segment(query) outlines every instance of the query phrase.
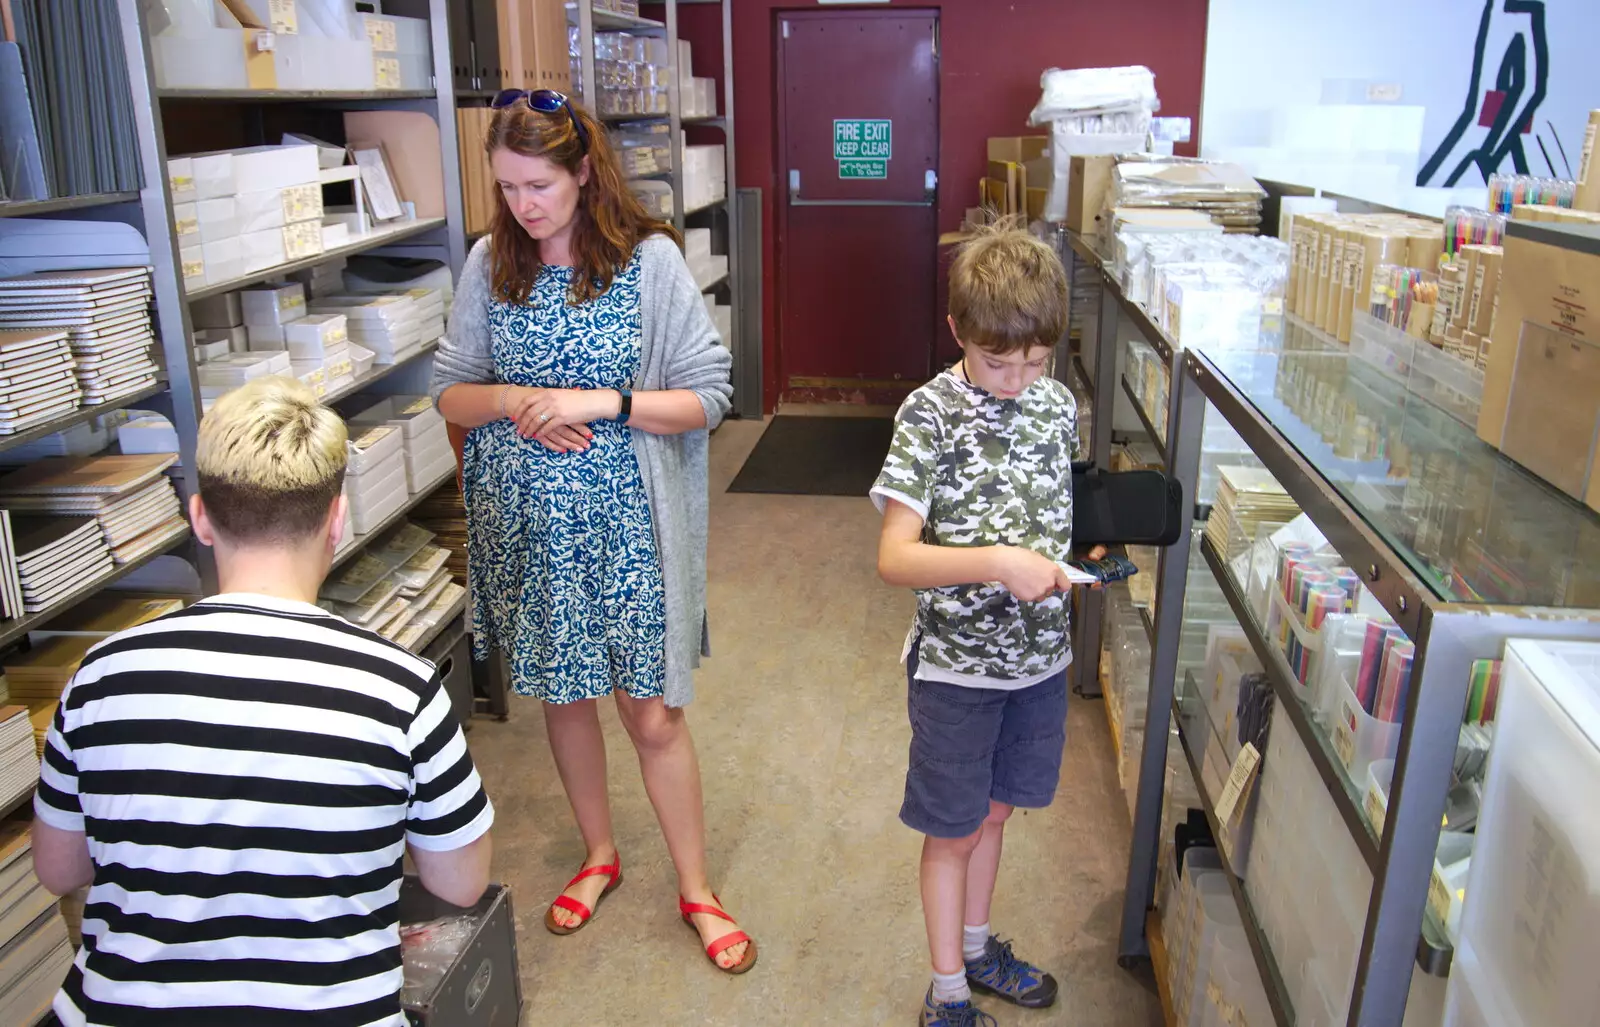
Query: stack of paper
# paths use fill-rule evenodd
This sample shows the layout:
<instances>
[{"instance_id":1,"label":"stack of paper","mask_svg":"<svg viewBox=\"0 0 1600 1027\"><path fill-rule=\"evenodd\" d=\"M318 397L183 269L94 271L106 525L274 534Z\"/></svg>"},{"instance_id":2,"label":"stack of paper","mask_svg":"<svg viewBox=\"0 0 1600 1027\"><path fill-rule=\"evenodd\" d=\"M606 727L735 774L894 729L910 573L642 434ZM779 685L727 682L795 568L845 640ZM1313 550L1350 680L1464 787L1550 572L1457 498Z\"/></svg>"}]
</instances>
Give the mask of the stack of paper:
<instances>
[{"instance_id":1,"label":"stack of paper","mask_svg":"<svg viewBox=\"0 0 1600 1027\"><path fill-rule=\"evenodd\" d=\"M15 331L0 331L0 418L0 434L12 434L76 410L81 398L68 334L63 328ZM7 296L0 294L0 319L11 311Z\"/></svg>"},{"instance_id":2,"label":"stack of paper","mask_svg":"<svg viewBox=\"0 0 1600 1027\"><path fill-rule=\"evenodd\" d=\"M442 478L455 469L455 458L444 420L428 396L396 396L389 397L351 417L348 421L352 426L386 424L399 428L403 436L404 458L408 491L413 496L438 486Z\"/></svg>"},{"instance_id":3,"label":"stack of paper","mask_svg":"<svg viewBox=\"0 0 1600 1027\"><path fill-rule=\"evenodd\" d=\"M1300 512L1297 505L1267 470L1224 465L1218 469L1220 478L1216 500L1206 526L1206 539L1225 560L1230 560L1255 543L1258 529L1265 524L1280 525L1294 519Z\"/></svg>"},{"instance_id":4,"label":"stack of paper","mask_svg":"<svg viewBox=\"0 0 1600 1027\"><path fill-rule=\"evenodd\" d=\"M413 521L435 533L433 543L450 551L450 556L447 565L453 578L461 582L468 582L467 555L468 551L466 513L457 481L451 480L435 491L415 507L411 514Z\"/></svg>"},{"instance_id":5,"label":"stack of paper","mask_svg":"<svg viewBox=\"0 0 1600 1027\"><path fill-rule=\"evenodd\" d=\"M90 581L110 571L113 566L112 554L103 531L94 517L55 517L17 514L4 518L10 521L10 551L14 556L23 612L30 613L45 609Z\"/></svg>"},{"instance_id":6,"label":"stack of paper","mask_svg":"<svg viewBox=\"0 0 1600 1027\"><path fill-rule=\"evenodd\" d=\"M0 707L0 807L9 807L19 798L32 790L39 777L39 759L36 753L31 724L26 706L9 705Z\"/></svg>"},{"instance_id":7,"label":"stack of paper","mask_svg":"<svg viewBox=\"0 0 1600 1027\"><path fill-rule=\"evenodd\" d=\"M436 621L427 621L428 612L453 585L446 565L450 553L431 544L433 532L414 524L403 523L373 542L359 558L333 575L322 588L320 604L326 609L409 647Z\"/></svg>"},{"instance_id":8,"label":"stack of paper","mask_svg":"<svg viewBox=\"0 0 1600 1027\"><path fill-rule=\"evenodd\" d=\"M377 354L376 362L380 364L398 363L417 352L424 345L436 341L444 332L445 323L443 295L439 289L420 288L384 294L333 296L312 300L310 311L320 314L343 314L347 319L348 339Z\"/></svg>"},{"instance_id":9,"label":"stack of paper","mask_svg":"<svg viewBox=\"0 0 1600 1027\"><path fill-rule=\"evenodd\" d=\"M55 898L39 883L33 872L29 843L30 818L15 815L0 823L0 1024L33 1024L45 1015L70 966L74 954L65 923L57 907Z\"/></svg>"},{"instance_id":10,"label":"stack of paper","mask_svg":"<svg viewBox=\"0 0 1600 1027\"><path fill-rule=\"evenodd\" d=\"M181 596L144 593L119 593L115 591L104 591L75 605L67 611L51 619L47 628L31 632L30 637L35 640L65 635L83 635L98 640L184 609L187 601Z\"/></svg>"},{"instance_id":11,"label":"stack of paper","mask_svg":"<svg viewBox=\"0 0 1600 1027\"><path fill-rule=\"evenodd\" d=\"M44 754L48 732L54 719L59 703L59 699L28 701L28 708L37 758L42 760Z\"/></svg>"},{"instance_id":12,"label":"stack of paper","mask_svg":"<svg viewBox=\"0 0 1600 1027\"><path fill-rule=\"evenodd\" d=\"M97 518L115 562L121 564L145 557L188 530L173 483L161 473L176 461L173 454L149 454L46 459L0 478L0 503L14 512L23 511Z\"/></svg>"},{"instance_id":13,"label":"stack of paper","mask_svg":"<svg viewBox=\"0 0 1600 1027\"><path fill-rule=\"evenodd\" d=\"M99 405L136 393L155 383L158 370L151 353L155 343L150 311L151 270L148 266L35 273L0 280L0 328L18 331L67 330L74 359L74 370L84 405ZM0 405L0 415L9 411Z\"/></svg>"},{"instance_id":14,"label":"stack of paper","mask_svg":"<svg viewBox=\"0 0 1600 1027\"><path fill-rule=\"evenodd\" d=\"M13 701L27 704L32 708L59 700L71 678L77 671L89 649L101 641L100 637L83 635L50 637L26 651L17 653L8 658L5 668L7 678L10 683Z\"/></svg>"},{"instance_id":15,"label":"stack of paper","mask_svg":"<svg viewBox=\"0 0 1600 1027\"><path fill-rule=\"evenodd\" d=\"M387 425L370 427L350 441L350 455L344 487L355 532L368 534L403 508L409 496L404 455L404 438L399 428Z\"/></svg>"}]
</instances>

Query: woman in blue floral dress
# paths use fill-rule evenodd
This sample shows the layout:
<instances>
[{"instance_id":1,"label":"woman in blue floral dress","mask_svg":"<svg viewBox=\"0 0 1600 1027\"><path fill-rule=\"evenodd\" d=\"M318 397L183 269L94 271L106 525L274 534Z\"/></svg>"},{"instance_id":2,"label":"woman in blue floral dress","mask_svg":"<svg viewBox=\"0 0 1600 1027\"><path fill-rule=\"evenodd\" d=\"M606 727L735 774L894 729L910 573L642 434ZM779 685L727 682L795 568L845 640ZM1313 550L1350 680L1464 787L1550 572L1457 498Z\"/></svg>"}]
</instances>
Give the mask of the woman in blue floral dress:
<instances>
[{"instance_id":1,"label":"woman in blue floral dress","mask_svg":"<svg viewBox=\"0 0 1600 1027\"><path fill-rule=\"evenodd\" d=\"M462 455L475 641L483 657L496 648L506 655L515 692L541 699L553 754L587 850L583 866L546 913L546 928L559 935L580 930L622 878L607 796L606 757L596 701L611 694L632 741L679 879L679 908L720 970L740 974L754 965L758 949L713 895L706 871L703 800L697 759L683 714L705 634L706 435L728 410L730 357L718 340L671 227L650 217L628 189L603 127L559 93L502 93L486 144L500 192L491 236L474 247L457 291L450 332L437 357L433 392L447 421L469 430Z\"/></svg>"}]
</instances>

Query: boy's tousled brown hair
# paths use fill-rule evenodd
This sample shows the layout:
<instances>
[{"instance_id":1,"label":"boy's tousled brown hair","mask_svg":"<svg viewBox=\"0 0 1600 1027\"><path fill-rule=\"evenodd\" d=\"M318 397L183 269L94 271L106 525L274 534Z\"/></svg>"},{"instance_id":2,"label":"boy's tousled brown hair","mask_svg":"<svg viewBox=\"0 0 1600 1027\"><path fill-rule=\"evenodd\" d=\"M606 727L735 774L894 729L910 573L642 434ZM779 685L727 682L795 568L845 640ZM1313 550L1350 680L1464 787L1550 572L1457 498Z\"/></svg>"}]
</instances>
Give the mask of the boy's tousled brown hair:
<instances>
[{"instance_id":1,"label":"boy's tousled brown hair","mask_svg":"<svg viewBox=\"0 0 1600 1027\"><path fill-rule=\"evenodd\" d=\"M1069 288L1064 268L1056 252L1013 220L978 227L958 250L949 275L949 308L958 340L1001 356L1039 346L1054 347L1067 331Z\"/></svg>"},{"instance_id":2,"label":"boy's tousled brown hair","mask_svg":"<svg viewBox=\"0 0 1600 1027\"><path fill-rule=\"evenodd\" d=\"M572 243L575 268L568 302L585 303L604 293L632 256L639 243L653 234L665 234L681 244L681 237L671 224L651 216L628 186L605 127L574 101L570 105L573 115L581 121L590 144L587 153L566 109L551 113L537 112L520 102L494 113L484 144L489 156L502 149L527 157L541 157L577 176L586 154L589 160L589 181L581 189ZM497 187L491 241L493 294L497 300L509 303L526 303L542 266L538 242L529 236Z\"/></svg>"}]
</instances>

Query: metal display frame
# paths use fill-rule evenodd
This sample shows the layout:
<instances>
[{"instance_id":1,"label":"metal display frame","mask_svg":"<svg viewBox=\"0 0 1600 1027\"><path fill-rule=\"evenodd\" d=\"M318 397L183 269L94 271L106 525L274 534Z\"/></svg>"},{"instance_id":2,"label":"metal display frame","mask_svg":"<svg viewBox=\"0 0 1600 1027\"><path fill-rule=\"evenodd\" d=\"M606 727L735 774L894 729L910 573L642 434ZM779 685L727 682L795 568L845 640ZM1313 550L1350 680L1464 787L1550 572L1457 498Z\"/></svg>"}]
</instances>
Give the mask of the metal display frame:
<instances>
[{"instance_id":1,"label":"metal display frame","mask_svg":"<svg viewBox=\"0 0 1600 1027\"><path fill-rule=\"evenodd\" d=\"M752 341L745 312L750 300L743 269L745 248L744 227L736 190L733 0L644 0L664 8L663 21L595 9L594 0L578 0L569 7L569 24L578 27L582 96L601 122L613 128L633 123L666 121L669 125L672 169L649 178L669 181L673 189L673 224L681 232L690 227L711 228L714 253L719 245L729 258L729 274L702 287L701 292L726 293L732 312L732 338L722 340L734 356L734 412L741 417L762 417L759 334ZM604 116L598 114L596 62L593 53L596 32L617 31L665 38L669 53L668 114ZM716 5L721 7L722 81L719 116L684 118L680 82L685 69L680 69L680 6ZM727 189L723 198L691 211L684 208L684 128L705 128L720 131L724 138Z\"/></svg>"},{"instance_id":2,"label":"metal display frame","mask_svg":"<svg viewBox=\"0 0 1600 1027\"><path fill-rule=\"evenodd\" d=\"M1452 952L1448 942L1428 927L1425 910L1474 660L1499 658L1507 638L1600 641L1600 611L1462 603L1443 600L1417 577L1407 562L1205 354L1182 350L1119 286L1087 241L1073 233L1067 255L1069 275L1080 260L1094 266L1102 277L1094 338L1082 341L1095 354L1093 455L1097 462L1109 461L1114 397L1124 386L1117 368L1120 322L1126 321L1167 360L1171 373L1166 440L1159 437L1131 389L1126 394L1163 454L1166 470L1192 494L1199 480L1203 428L1209 406L1235 430L1416 646L1412 686L1407 696L1382 834L1374 834L1344 777L1326 735L1314 724L1282 659L1261 630L1221 557L1193 530L1210 512L1196 503L1185 503L1185 532L1159 561L1144 738L1118 947L1119 963L1131 967L1151 957L1149 934L1160 840L1169 732L1176 725L1182 749L1197 779L1202 740L1190 739L1176 713L1178 657L1192 547L1196 544L1262 663L1277 698L1373 877L1350 1000L1349 1027L1391 1027L1402 1022L1415 966L1439 978L1448 975ZM1239 871L1224 859L1224 870L1279 1027L1296 1023L1289 992L1246 895ZM1098 672L1101 599L1087 604L1074 648L1080 675ZM1199 790L1208 820L1216 827L1215 807L1202 786Z\"/></svg>"}]
</instances>

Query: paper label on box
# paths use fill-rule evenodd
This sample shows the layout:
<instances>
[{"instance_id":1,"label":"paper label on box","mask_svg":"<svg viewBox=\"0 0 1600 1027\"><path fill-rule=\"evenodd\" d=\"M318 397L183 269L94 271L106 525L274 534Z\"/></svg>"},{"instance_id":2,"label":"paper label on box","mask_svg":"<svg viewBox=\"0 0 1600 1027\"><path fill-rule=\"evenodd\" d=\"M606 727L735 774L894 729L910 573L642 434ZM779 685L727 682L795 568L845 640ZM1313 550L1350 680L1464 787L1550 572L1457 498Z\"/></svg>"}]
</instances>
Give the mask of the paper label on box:
<instances>
[{"instance_id":1,"label":"paper label on box","mask_svg":"<svg viewBox=\"0 0 1600 1027\"><path fill-rule=\"evenodd\" d=\"M1348 701L1342 701L1341 714L1332 731L1332 742L1337 753L1346 770L1349 771L1354 761L1355 745L1355 730L1358 723L1357 713Z\"/></svg>"},{"instance_id":2,"label":"paper label on box","mask_svg":"<svg viewBox=\"0 0 1600 1027\"><path fill-rule=\"evenodd\" d=\"M182 262L182 272L185 279L204 278L205 274L205 267L203 258L199 259L187 259Z\"/></svg>"},{"instance_id":3,"label":"paper label on box","mask_svg":"<svg viewBox=\"0 0 1600 1027\"><path fill-rule=\"evenodd\" d=\"M1367 817L1373 828L1375 835L1381 839L1386 819L1386 807L1382 798L1375 787L1369 787L1364 798L1364 809Z\"/></svg>"},{"instance_id":4,"label":"paper label on box","mask_svg":"<svg viewBox=\"0 0 1600 1027\"><path fill-rule=\"evenodd\" d=\"M433 409L433 403L431 399L425 398L419 398L410 404L400 412L404 415L415 415L424 413Z\"/></svg>"},{"instance_id":5,"label":"paper label on box","mask_svg":"<svg viewBox=\"0 0 1600 1027\"><path fill-rule=\"evenodd\" d=\"M1217 817L1220 823L1226 824L1232 819L1233 813L1252 776L1259 765L1261 756L1254 744L1247 741L1241 749L1235 761L1216 808Z\"/></svg>"},{"instance_id":6,"label":"paper label on box","mask_svg":"<svg viewBox=\"0 0 1600 1027\"><path fill-rule=\"evenodd\" d=\"M353 369L353 365L352 361L345 359L333 363L327 366L328 376L331 379L336 379L342 376L350 374Z\"/></svg>"},{"instance_id":7,"label":"paper label on box","mask_svg":"<svg viewBox=\"0 0 1600 1027\"><path fill-rule=\"evenodd\" d=\"M298 34L298 16L296 0L269 0L269 14L271 27L274 32L285 34Z\"/></svg>"},{"instance_id":8,"label":"paper label on box","mask_svg":"<svg viewBox=\"0 0 1600 1027\"><path fill-rule=\"evenodd\" d=\"M1447 924L1451 902L1451 891L1447 884L1444 880L1436 863L1431 874L1428 895L1428 906L1441 925Z\"/></svg>"},{"instance_id":9,"label":"paper label on box","mask_svg":"<svg viewBox=\"0 0 1600 1027\"><path fill-rule=\"evenodd\" d=\"M320 222L309 221L287 226L282 230L286 260L295 260L322 254L322 239Z\"/></svg>"},{"instance_id":10,"label":"paper label on box","mask_svg":"<svg viewBox=\"0 0 1600 1027\"><path fill-rule=\"evenodd\" d=\"M374 61L374 70L376 87L380 89L400 89L402 82L398 58L384 57L376 57Z\"/></svg>"},{"instance_id":11,"label":"paper label on box","mask_svg":"<svg viewBox=\"0 0 1600 1027\"><path fill-rule=\"evenodd\" d=\"M323 211L321 184L312 183L286 188L281 191L281 200L284 219L288 225L315 219L320 221Z\"/></svg>"},{"instance_id":12,"label":"paper label on box","mask_svg":"<svg viewBox=\"0 0 1600 1027\"><path fill-rule=\"evenodd\" d=\"M364 451L381 442L397 430L389 426L377 426L371 428L356 439L352 444L357 450Z\"/></svg>"},{"instance_id":13,"label":"paper label on box","mask_svg":"<svg viewBox=\"0 0 1600 1027\"><path fill-rule=\"evenodd\" d=\"M369 17L366 21L366 30L369 43L374 51L387 52L393 52L397 50L397 27L395 22L386 18Z\"/></svg>"},{"instance_id":14,"label":"paper label on box","mask_svg":"<svg viewBox=\"0 0 1600 1027\"><path fill-rule=\"evenodd\" d=\"M181 237L198 234L199 228L199 222L198 217L187 217L178 220L175 225L176 234Z\"/></svg>"},{"instance_id":15,"label":"paper label on box","mask_svg":"<svg viewBox=\"0 0 1600 1027\"><path fill-rule=\"evenodd\" d=\"M195 190L196 186L193 176L177 176L175 177L169 177L169 185L172 192L177 193L189 192Z\"/></svg>"}]
</instances>

